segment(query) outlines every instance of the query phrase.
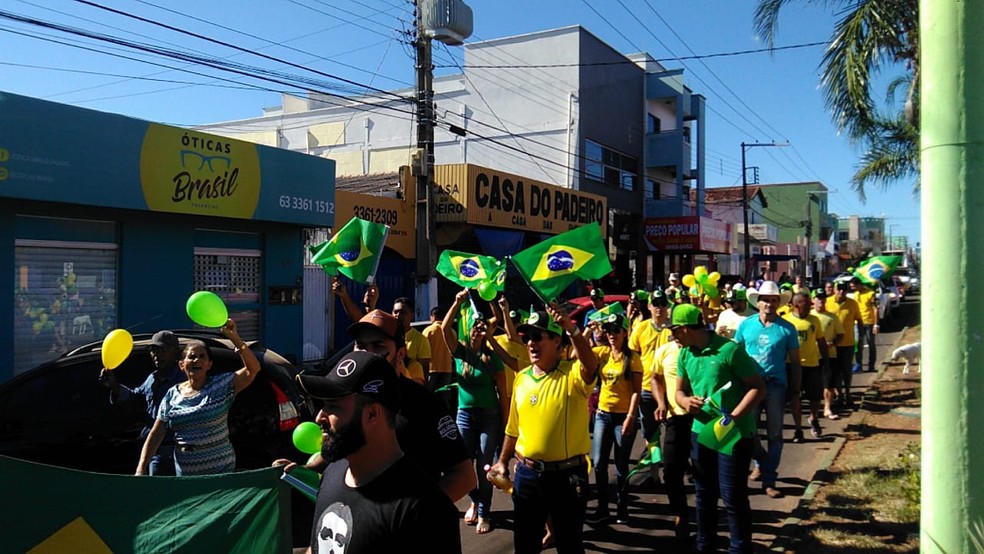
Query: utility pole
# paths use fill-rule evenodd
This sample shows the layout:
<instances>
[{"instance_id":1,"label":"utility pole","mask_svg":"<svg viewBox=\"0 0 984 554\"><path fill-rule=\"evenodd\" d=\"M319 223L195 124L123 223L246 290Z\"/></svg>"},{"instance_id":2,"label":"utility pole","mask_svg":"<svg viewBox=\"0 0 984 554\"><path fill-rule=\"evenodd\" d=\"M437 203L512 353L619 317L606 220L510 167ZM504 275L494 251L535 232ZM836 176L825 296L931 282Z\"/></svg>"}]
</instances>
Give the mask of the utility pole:
<instances>
[{"instance_id":1,"label":"utility pole","mask_svg":"<svg viewBox=\"0 0 984 554\"><path fill-rule=\"evenodd\" d=\"M751 271L750 256L749 217L748 218L749 204L747 193L748 180L747 182L746 153L747 149L755 147L775 147L788 146L788 143L778 144L774 142L770 143L748 143L742 142L741 147L742 153L741 158L742 162L742 196L744 239L744 277L746 282L750 281L752 275Z\"/></svg>"},{"instance_id":2,"label":"utility pole","mask_svg":"<svg viewBox=\"0 0 984 554\"><path fill-rule=\"evenodd\" d=\"M417 151L419 155L419 165L416 169L416 268L417 282L421 284L429 283L436 261L436 224L434 218L433 192L430 184L434 169L433 70L431 54L432 39L424 30L422 2L418 1L416 6L417 16L416 43L416 92L417 114ZM417 306L424 304L418 300Z\"/></svg>"}]
</instances>

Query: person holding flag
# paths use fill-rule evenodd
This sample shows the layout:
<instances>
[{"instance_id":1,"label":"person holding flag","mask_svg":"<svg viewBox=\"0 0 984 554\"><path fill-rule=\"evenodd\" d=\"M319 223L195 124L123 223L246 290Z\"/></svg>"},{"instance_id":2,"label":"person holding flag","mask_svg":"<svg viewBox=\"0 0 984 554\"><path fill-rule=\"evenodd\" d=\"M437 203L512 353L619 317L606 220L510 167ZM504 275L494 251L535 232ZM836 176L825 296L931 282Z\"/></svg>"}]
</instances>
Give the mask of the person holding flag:
<instances>
[{"instance_id":1,"label":"person holding flag","mask_svg":"<svg viewBox=\"0 0 984 554\"><path fill-rule=\"evenodd\" d=\"M515 455L518 460L514 482L513 499L515 510L514 551L520 554L542 551L545 522L550 518L557 551L562 554L584 552L583 529L586 506L590 441L588 434L588 396L592 389L598 367L598 361L587 340L564 310L556 304L549 304L546 311L536 311L517 329L527 346L532 365L517 374L500 458L487 474L489 479L507 476L509 463ZM577 362L562 360L561 347L565 333L570 336L577 354Z\"/></svg>"},{"instance_id":2,"label":"person holding flag","mask_svg":"<svg viewBox=\"0 0 984 554\"><path fill-rule=\"evenodd\" d=\"M752 457L754 436L756 431L755 409L766 393L765 384L754 361L739 345L713 332L707 327L700 309L694 305L682 304L673 309L670 326L674 338L681 346L675 397L677 405L694 417L691 436L691 457L694 464L697 522L696 553L716 552L717 514L718 499L723 500L728 516L730 532L730 552L751 553L753 548L751 511L748 499L747 472ZM697 440L707 424L722 428L729 434L739 436L730 445L730 454L707 446ZM709 408L715 404L720 417L712 417ZM716 446L725 451L724 444Z\"/></svg>"},{"instance_id":3,"label":"person holding flag","mask_svg":"<svg viewBox=\"0 0 984 554\"><path fill-rule=\"evenodd\" d=\"M481 475L485 467L491 466L509 408L503 359L509 357L513 365L517 364L492 337L483 314L471 303L468 288L457 293L454 302L442 321L442 329L446 331L454 325L455 316L464 305L465 309L462 316L464 336L460 336L455 344L448 345L455 363L456 381L458 385L458 407L456 424L463 437L468 453L474 458L477 475ZM491 522L492 484L488 479L479 479L477 488L469 493L472 505L466 513L466 524L476 526L476 534L486 534L492 530Z\"/></svg>"}]
</instances>

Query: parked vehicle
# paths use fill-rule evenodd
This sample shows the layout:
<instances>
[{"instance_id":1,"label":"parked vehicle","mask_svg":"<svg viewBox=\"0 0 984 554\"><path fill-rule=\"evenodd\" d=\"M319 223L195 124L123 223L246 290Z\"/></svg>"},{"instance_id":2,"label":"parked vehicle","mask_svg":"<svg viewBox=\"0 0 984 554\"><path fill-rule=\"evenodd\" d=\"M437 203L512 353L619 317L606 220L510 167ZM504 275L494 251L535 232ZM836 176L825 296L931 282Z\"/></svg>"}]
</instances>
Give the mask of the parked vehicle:
<instances>
[{"instance_id":1,"label":"parked vehicle","mask_svg":"<svg viewBox=\"0 0 984 554\"><path fill-rule=\"evenodd\" d=\"M108 390L98 380L102 364L100 342L85 345L15 377L0 386L0 454L17 458L64 467L98 472L130 474L135 470L143 442L140 435L147 414L141 401L111 404ZM281 355L252 342L250 346L263 367L253 383L238 394L229 414L230 437L237 456L237 469L251 469L269 466L274 459L284 457L303 461L304 457L292 445L291 434L300 421L313 419L310 407L301 399L295 384L296 368ZM243 365L230 342L216 331L178 330L179 343L198 338L210 346L213 362L212 372L230 372ZM130 387L140 385L154 368L148 351L151 334L134 335L134 348L128 359L115 370L118 381Z\"/></svg>"},{"instance_id":2,"label":"parked vehicle","mask_svg":"<svg viewBox=\"0 0 984 554\"><path fill-rule=\"evenodd\" d=\"M912 293L919 293L920 281L918 273L912 268L903 267L905 268L896 268L892 276L898 277L906 291Z\"/></svg>"},{"instance_id":3,"label":"parked vehicle","mask_svg":"<svg viewBox=\"0 0 984 554\"><path fill-rule=\"evenodd\" d=\"M582 296L567 301L562 304L562 308L565 309L575 323L579 326L582 324L586 313L593 307L590 296ZM611 294L603 296L606 305L616 302L621 303L626 309L629 302L629 296L622 294Z\"/></svg>"}]
</instances>

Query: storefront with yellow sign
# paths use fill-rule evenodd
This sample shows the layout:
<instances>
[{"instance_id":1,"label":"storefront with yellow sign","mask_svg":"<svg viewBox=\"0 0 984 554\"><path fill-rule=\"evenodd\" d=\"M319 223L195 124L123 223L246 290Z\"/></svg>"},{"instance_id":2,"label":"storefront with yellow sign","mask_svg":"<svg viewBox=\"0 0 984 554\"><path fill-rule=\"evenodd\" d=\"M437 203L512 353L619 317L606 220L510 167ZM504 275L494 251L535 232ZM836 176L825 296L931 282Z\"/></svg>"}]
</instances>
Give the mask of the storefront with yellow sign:
<instances>
[{"instance_id":1,"label":"storefront with yellow sign","mask_svg":"<svg viewBox=\"0 0 984 554\"><path fill-rule=\"evenodd\" d=\"M258 340L284 354L300 357L304 228L330 228L335 222L334 161L189 130L0 92L0 256L0 267L13 268L0 274L0 315L13 323L0 326L0 343L15 346L0 350L0 382L82 344L99 341L112 328L126 328L133 333L193 327L185 312L185 300L196 290L211 290L223 298L246 340Z\"/></svg>"},{"instance_id":2,"label":"storefront with yellow sign","mask_svg":"<svg viewBox=\"0 0 984 554\"><path fill-rule=\"evenodd\" d=\"M600 222L604 232L608 230L608 209L606 199L602 196L548 184L498 170L470 164L437 165L433 177L438 250L452 249L504 258L549 237L589 223ZM514 300L528 297L530 292L517 276L508 280L507 293ZM445 305L454 294L453 285L439 278L439 297Z\"/></svg>"}]
</instances>

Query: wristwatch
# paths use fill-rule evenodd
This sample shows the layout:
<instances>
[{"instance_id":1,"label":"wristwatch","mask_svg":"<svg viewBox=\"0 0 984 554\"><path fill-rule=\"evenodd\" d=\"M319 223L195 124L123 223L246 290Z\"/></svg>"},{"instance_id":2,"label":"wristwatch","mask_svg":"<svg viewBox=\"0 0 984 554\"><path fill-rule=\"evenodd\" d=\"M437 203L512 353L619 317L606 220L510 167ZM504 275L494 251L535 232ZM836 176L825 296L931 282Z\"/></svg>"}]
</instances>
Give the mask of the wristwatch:
<instances>
[{"instance_id":1,"label":"wristwatch","mask_svg":"<svg viewBox=\"0 0 984 554\"><path fill-rule=\"evenodd\" d=\"M582 331L576 326L571 331L567 331L568 334L573 337L582 335Z\"/></svg>"}]
</instances>

